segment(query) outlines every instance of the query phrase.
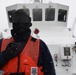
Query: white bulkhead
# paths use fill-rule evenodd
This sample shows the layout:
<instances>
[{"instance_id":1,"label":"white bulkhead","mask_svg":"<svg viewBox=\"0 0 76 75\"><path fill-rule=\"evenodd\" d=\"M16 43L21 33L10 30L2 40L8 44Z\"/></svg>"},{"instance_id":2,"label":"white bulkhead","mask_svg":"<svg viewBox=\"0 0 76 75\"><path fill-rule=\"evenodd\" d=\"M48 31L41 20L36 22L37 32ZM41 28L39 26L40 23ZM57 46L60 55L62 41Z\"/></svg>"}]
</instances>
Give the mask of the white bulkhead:
<instances>
[{"instance_id":1,"label":"white bulkhead","mask_svg":"<svg viewBox=\"0 0 76 75\"><path fill-rule=\"evenodd\" d=\"M56 3L46 3L42 4L44 3L34 2L36 3L22 4L17 4L6 7L7 15L7 17L10 30L12 27L11 19L10 18L15 11L16 10L22 8L24 8L27 14L31 17L32 23L32 28L31 26L32 31L31 35L35 37L36 37L36 36L33 32L35 28L39 29L39 31L40 31L38 35L37 34L37 38L39 38L43 39L46 43L51 53L53 58L56 71L56 75L76 75L76 63L75 65L76 59L75 60L76 54L76 38L73 37L75 36L72 36L73 29L67 28L68 14L69 10L69 6Z\"/></svg>"}]
</instances>

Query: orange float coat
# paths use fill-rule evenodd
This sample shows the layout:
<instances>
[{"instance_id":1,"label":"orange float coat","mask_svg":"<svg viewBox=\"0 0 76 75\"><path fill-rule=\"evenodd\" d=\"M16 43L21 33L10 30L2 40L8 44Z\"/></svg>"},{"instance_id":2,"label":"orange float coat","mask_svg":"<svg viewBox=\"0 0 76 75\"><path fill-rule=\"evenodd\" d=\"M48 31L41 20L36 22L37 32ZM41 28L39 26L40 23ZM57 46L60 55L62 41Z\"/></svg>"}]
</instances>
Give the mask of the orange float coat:
<instances>
[{"instance_id":1,"label":"orange float coat","mask_svg":"<svg viewBox=\"0 0 76 75\"><path fill-rule=\"evenodd\" d=\"M19 64L20 68L19 66L19 72L24 72L25 75L31 75L31 69L32 67L36 67L38 70L38 74L36 75L44 75L43 72L41 72L42 67L38 67L37 65L38 61L39 51L40 40L38 38L35 42L30 39L32 38L31 35L26 45L20 55L20 66ZM0 70L3 70L4 71L4 75L9 75L11 73L16 73L17 72L18 64L18 57L16 57L12 59ZM13 41L13 38L9 38L11 39L3 39L1 49L1 51L5 50L8 44Z\"/></svg>"}]
</instances>

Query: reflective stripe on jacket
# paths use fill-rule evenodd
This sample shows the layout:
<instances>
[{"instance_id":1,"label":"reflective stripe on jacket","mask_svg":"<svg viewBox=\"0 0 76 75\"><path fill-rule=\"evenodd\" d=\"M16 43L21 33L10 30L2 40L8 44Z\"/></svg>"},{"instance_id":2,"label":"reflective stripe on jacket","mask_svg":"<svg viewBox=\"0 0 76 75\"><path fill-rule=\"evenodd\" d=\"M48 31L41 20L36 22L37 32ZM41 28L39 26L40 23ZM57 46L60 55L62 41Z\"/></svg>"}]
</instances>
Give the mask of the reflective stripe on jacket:
<instances>
[{"instance_id":1,"label":"reflective stripe on jacket","mask_svg":"<svg viewBox=\"0 0 76 75\"><path fill-rule=\"evenodd\" d=\"M38 63L39 51L40 41L38 38L35 42L30 39L32 39L31 35L26 45L20 55L20 63L19 72L24 72L24 75L31 75L33 67L34 68L36 68L38 74L36 75L44 75L43 72L41 72L42 67L38 67L37 65ZM12 59L0 70L3 70L4 71L4 75L10 75L10 73L16 73L17 72L18 64L18 57L16 57ZM13 41L13 38L9 39L4 39L2 42L1 51L5 50L8 44L12 41Z\"/></svg>"}]
</instances>

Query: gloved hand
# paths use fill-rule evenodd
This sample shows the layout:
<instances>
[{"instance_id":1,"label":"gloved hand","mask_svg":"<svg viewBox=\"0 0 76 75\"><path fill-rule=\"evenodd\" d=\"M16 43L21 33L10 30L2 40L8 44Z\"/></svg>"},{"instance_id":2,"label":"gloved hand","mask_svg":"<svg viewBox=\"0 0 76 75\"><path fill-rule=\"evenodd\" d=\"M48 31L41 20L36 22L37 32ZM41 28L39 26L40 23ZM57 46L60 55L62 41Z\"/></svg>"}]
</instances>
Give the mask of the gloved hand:
<instances>
[{"instance_id":1,"label":"gloved hand","mask_svg":"<svg viewBox=\"0 0 76 75\"><path fill-rule=\"evenodd\" d=\"M19 55L22 51L24 47L24 44L22 43L18 43L13 42L9 43L5 51L2 52L3 55L6 61L8 61L13 58Z\"/></svg>"}]
</instances>

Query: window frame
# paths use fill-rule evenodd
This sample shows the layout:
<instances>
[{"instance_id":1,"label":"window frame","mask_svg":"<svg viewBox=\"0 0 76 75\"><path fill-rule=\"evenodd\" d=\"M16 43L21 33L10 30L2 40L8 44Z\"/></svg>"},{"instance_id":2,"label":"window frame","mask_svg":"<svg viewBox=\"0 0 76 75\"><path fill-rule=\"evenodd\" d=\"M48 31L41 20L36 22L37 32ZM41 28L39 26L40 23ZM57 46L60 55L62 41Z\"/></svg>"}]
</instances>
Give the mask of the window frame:
<instances>
[{"instance_id":1,"label":"window frame","mask_svg":"<svg viewBox=\"0 0 76 75\"><path fill-rule=\"evenodd\" d=\"M56 13L55 8L47 8L46 8L45 11L45 21L55 21L55 11ZM49 11L48 9L50 9L50 11L53 10L51 13L54 12L53 17L52 19L50 14L50 20L46 20L46 15L47 9Z\"/></svg>"},{"instance_id":2,"label":"window frame","mask_svg":"<svg viewBox=\"0 0 76 75\"><path fill-rule=\"evenodd\" d=\"M58 10L58 19L57 20L58 20L58 22L66 22L67 21L67 10L64 9L60 9ZM59 19L59 11L61 11L62 10L62 12L61 13L64 13L64 15L62 15L62 16L64 16L64 18L60 18L63 19L63 20L61 20ZM65 17L65 20L64 20ZM63 11L65 11L63 12ZM65 12L65 13L64 12ZM60 16L61 16L61 15Z\"/></svg>"},{"instance_id":3,"label":"window frame","mask_svg":"<svg viewBox=\"0 0 76 75\"><path fill-rule=\"evenodd\" d=\"M34 22L38 21L42 21L43 20L42 17L43 17L42 12L43 12L42 8L33 8L32 10L32 14L33 20ZM42 14L38 16L38 14L36 17L35 10L37 13L38 10L42 10L36 14L40 13ZM40 20L37 20L38 17ZM34 18L37 17L36 19ZM40 19L40 17L41 17L41 18Z\"/></svg>"}]
</instances>

